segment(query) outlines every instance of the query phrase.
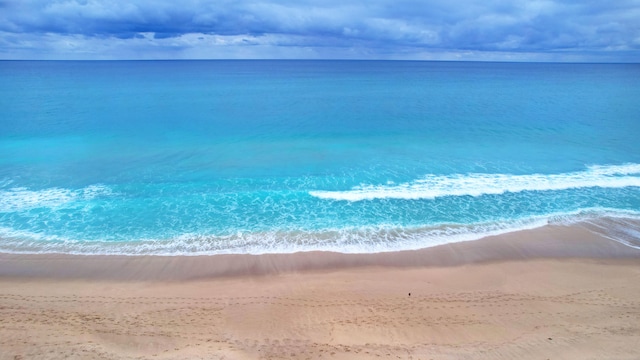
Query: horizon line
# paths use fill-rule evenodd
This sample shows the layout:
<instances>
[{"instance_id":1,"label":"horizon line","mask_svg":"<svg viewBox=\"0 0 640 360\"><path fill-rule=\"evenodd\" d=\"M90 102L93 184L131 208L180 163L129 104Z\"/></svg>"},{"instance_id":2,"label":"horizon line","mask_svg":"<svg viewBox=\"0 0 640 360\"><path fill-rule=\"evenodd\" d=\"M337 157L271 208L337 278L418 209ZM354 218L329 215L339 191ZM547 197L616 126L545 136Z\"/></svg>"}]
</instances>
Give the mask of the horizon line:
<instances>
[{"instance_id":1,"label":"horizon line","mask_svg":"<svg viewBox=\"0 0 640 360\"><path fill-rule=\"evenodd\" d=\"M0 62L67 62L137 62L151 62L156 61L160 62L181 61L212 61L283 61L314 62L329 62L333 61L340 62L434 62L484 63L528 63L551 64L640 64L640 61L561 61L555 60L551 61L539 60L473 60L466 59L464 60L430 59L354 59L344 58L328 59L288 58L284 59L276 58L216 58L172 59L170 58L162 59L0 59Z\"/></svg>"}]
</instances>

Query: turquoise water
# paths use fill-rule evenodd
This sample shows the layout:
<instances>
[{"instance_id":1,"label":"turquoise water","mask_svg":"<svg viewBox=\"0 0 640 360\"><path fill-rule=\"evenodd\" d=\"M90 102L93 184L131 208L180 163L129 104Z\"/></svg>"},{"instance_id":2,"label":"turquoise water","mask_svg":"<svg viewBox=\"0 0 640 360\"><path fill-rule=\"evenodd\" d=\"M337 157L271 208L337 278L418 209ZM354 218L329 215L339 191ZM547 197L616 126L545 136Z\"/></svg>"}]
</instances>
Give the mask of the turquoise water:
<instances>
[{"instance_id":1,"label":"turquoise water","mask_svg":"<svg viewBox=\"0 0 640 360\"><path fill-rule=\"evenodd\" d=\"M193 254L286 252L312 250L367 252L421 248L549 224L589 223L592 228L612 229L608 236L632 246L640 247L640 105L640 64L553 64L367 61L210 61L16 62L4 61L0 63L0 251L123 254Z\"/></svg>"}]
</instances>

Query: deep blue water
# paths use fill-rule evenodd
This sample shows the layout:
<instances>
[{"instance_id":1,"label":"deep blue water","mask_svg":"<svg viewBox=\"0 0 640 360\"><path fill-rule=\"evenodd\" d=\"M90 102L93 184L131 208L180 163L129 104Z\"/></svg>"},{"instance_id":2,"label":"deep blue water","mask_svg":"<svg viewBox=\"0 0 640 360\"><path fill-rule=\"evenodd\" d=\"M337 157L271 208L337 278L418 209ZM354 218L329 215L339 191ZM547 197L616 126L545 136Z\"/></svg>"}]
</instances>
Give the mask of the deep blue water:
<instances>
[{"instance_id":1,"label":"deep blue water","mask_svg":"<svg viewBox=\"0 0 640 360\"><path fill-rule=\"evenodd\" d=\"M583 222L617 224L615 239L638 247L640 210L640 64L547 64L379 61L167 61L59 62L1 61L0 66L0 251L149 254L256 253L323 249L347 252L366 252L418 248L554 223Z\"/></svg>"}]
</instances>

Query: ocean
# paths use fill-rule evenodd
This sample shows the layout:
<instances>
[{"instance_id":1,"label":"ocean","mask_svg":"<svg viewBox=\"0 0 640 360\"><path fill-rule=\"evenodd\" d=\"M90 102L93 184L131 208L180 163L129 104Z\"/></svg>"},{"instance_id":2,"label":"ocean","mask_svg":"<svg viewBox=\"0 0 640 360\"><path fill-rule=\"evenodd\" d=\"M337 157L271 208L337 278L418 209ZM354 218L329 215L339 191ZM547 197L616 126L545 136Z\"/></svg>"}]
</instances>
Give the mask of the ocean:
<instances>
[{"instance_id":1,"label":"ocean","mask_svg":"<svg viewBox=\"0 0 640 360\"><path fill-rule=\"evenodd\" d=\"M0 252L147 255L194 255L228 253L283 253L318 250L361 253L416 249L545 226L582 226L628 246L640 248L640 65L389 61L246 61L0 61Z\"/></svg>"}]
</instances>

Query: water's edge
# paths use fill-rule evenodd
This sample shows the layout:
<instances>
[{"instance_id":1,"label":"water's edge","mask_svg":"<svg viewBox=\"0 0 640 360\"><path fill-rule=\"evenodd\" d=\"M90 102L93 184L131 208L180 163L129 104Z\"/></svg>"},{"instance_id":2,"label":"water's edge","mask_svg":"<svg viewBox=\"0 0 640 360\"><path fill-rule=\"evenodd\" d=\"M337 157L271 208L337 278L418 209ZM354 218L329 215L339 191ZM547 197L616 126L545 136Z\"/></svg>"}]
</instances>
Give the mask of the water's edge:
<instances>
[{"instance_id":1,"label":"water's edge","mask_svg":"<svg viewBox=\"0 0 640 360\"><path fill-rule=\"evenodd\" d=\"M241 276L258 276L274 274L315 271L332 271L371 267L405 268L418 267L441 267L509 261L523 261L541 259L560 259L564 260L579 259L609 263L630 262L637 265L640 260L640 249L628 247L599 235L579 226L561 226L549 225L540 228L489 237L480 240L442 245L420 250L358 254L315 251L286 254L274 254L252 255L246 254L199 256L148 256L41 254L0 254L0 277L13 280L32 279L120 280L129 281L178 281Z\"/></svg>"}]
</instances>

